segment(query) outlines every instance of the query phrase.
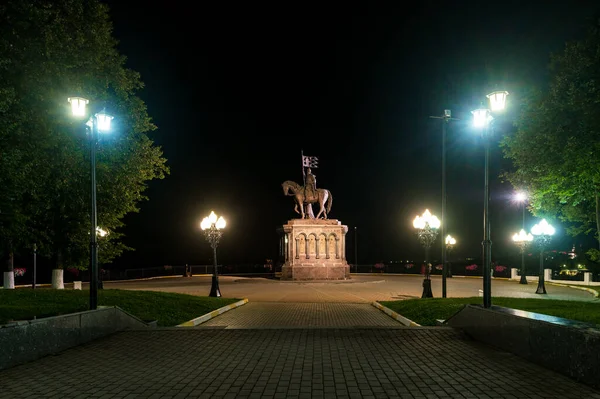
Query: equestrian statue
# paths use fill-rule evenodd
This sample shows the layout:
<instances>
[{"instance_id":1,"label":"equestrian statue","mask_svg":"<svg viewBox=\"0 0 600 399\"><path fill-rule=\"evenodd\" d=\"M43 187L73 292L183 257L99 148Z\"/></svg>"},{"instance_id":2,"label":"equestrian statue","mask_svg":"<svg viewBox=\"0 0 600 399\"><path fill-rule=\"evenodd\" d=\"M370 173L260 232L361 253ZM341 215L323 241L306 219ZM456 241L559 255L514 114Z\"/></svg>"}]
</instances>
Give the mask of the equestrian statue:
<instances>
[{"instance_id":1,"label":"equestrian statue","mask_svg":"<svg viewBox=\"0 0 600 399\"><path fill-rule=\"evenodd\" d=\"M293 196L295 201L294 211L302 216L302 219L319 219L323 214L323 219L327 219L327 215L331 210L331 204L333 198L329 190L322 188L317 188L317 181L316 177L308 167L306 170L306 184L302 186L294 181L290 180L284 181L282 185L283 189L283 195ZM313 214L311 205L316 203L319 203L319 212L316 217ZM327 202L327 210L324 209Z\"/></svg>"}]
</instances>

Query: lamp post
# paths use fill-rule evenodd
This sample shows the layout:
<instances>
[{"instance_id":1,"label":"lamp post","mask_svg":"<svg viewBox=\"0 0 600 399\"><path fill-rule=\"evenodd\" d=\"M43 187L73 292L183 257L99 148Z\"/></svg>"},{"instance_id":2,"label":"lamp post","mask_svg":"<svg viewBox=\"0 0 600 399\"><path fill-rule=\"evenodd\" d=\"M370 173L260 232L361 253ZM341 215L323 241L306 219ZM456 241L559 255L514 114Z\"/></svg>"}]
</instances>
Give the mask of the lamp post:
<instances>
[{"instance_id":1,"label":"lamp post","mask_svg":"<svg viewBox=\"0 0 600 399\"><path fill-rule=\"evenodd\" d=\"M212 297L221 297L218 279L217 264L217 248L224 229L226 225L226 221L222 216L217 218L217 216L212 210L210 215L202 220L200 227L205 233L206 238L210 244L213 250L213 272L211 288L209 296Z\"/></svg>"},{"instance_id":2,"label":"lamp post","mask_svg":"<svg viewBox=\"0 0 600 399\"><path fill-rule=\"evenodd\" d=\"M524 234L525 224L525 203L527 199L527 195L523 192L517 192L515 195L515 200L521 203L522 211L522 231ZM525 247L521 248L522 247L518 244L521 249L521 273L520 284L527 284L526 274L525 269L525 259L524 257ZM517 235L516 233L514 237L513 235L513 239L516 242L515 238Z\"/></svg>"},{"instance_id":3,"label":"lamp post","mask_svg":"<svg viewBox=\"0 0 600 399\"><path fill-rule=\"evenodd\" d=\"M100 227L97 227L96 229L96 233L100 238L104 238L105 237L109 234L108 230L105 230ZM99 272L98 277L98 289L103 289L103 277L101 272Z\"/></svg>"},{"instance_id":4,"label":"lamp post","mask_svg":"<svg viewBox=\"0 0 600 399\"><path fill-rule=\"evenodd\" d=\"M357 247L357 226L355 226L354 229L354 253L355 269L355 273L359 272L358 271L358 263L357 256L358 252Z\"/></svg>"},{"instance_id":5,"label":"lamp post","mask_svg":"<svg viewBox=\"0 0 600 399\"><path fill-rule=\"evenodd\" d=\"M91 171L91 219L90 242L90 310L97 310L98 294L98 247L96 231L97 227L96 185L96 149L99 133L106 133L110 131L111 120L114 118L102 112L91 116L85 124L89 128ZM71 105L73 117L86 117L86 107L90 100L79 97L72 97L67 99Z\"/></svg>"},{"instance_id":6,"label":"lamp post","mask_svg":"<svg viewBox=\"0 0 600 399\"><path fill-rule=\"evenodd\" d=\"M537 224L532 227L531 232L535 237L535 242L540 248L540 265L538 285L536 292L536 294L547 294L545 287L544 268L544 260L543 256L544 250L551 240L552 236L555 232L555 228L549 224L544 218L540 223Z\"/></svg>"},{"instance_id":7,"label":"lamp post","mask_svg":"<svg viewBox=\"0 0 600 399\"><path fill-rule=\"evenodd\" d=\"M491 246L492 244L490 231L489 210L489 165L490 141L492 133L492 122L494 119L490 112L503 111L505 108L507 91L497 91L486 95L490 102L491 109L482 108L472 111L474 118L474 126L482 130L482 135L484 143L485 156L484 165L484 214L483 218L484 226L484 236L482 244L483 248L483 306L487 308L491 307Z\"/></svg>"},{"instance_id":8,"label":"lamp post","mask_svg":"<svg viewBox=\"0 0 600 399\"><path fill-rule=\"evenodd\" d=\"M36 289L37 279L37 245L35 242L33 245L33 272L32 289Z\"/></svg>"},{"instance_id":9,"label":"lamp post","mask_svg":"<svg viewBox=\"0 0 600 399\"><path fill-rule=\"evenodd\" d=\"M429 249L435 240L441 223L437 217L433 215L426 209L422 216L416 216L413 222L413 226L418 230L418 236L419 240L425 249L425 277L423 283L423 287L422 298L432 298L433 296L431 286L429 256Z\"/></svg>"},{"instance_id":10,"label":"lamp post","mask_svg":"<svg viewBox=\"0 0 600 399\"><path fill-rule=\"evenodd\" d=\"M456 244L456 239L450 235L448 235L445 240L445 246L447 254L451 253L452 249L453 249L455 244ZM448 267L446 268L447 272L447 277L452 277L451 268L452 267Z\"/></svg>"},{"instance_id":11,"label":"lamp post","mask_svg":"<svg viewBox=\"0 0 600 399\"><path fill-rule=\"evenodd\" d=\"M524 229L521 229L519 233L515 233L512 238L515 243L519 248L521 253L522 258L521 275L520 284L527 284L525 269L524 262L524 255L525 251L532 241L534 237L530 234L531 233L527 234Z\"/></svg>"},{"instance_id":12,"label":"lamp post","mask_svg":"<svg viewBox=\"0 0 600 399\"><path fill-rule=\"evenodd\" d=\"M458 120L451 117L451 110L447 109L444 112L443 116L430 116L430 118L438 119L442 119L442 182L441 186L442 192L441 226L441 235L444 236L445 232L446 196L446 135L447 125L450 120ZM446 266L446 247L442 241L442 297L446 298L446 279L447 275Z\"/></svg>"}]
</instances>

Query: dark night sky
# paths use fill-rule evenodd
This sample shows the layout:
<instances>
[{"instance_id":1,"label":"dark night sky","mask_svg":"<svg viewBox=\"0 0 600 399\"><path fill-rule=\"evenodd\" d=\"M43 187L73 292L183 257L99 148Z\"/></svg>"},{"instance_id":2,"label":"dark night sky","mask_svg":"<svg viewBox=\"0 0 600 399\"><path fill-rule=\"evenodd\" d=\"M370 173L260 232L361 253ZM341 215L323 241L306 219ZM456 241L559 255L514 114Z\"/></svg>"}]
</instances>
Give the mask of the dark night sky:
<instances>
[{"instance_id":1,"label":"dark night sky","mask_svg":"<svg viewBox=\"0 0 600 399\"><path fill-rule=\"evenodd\" d=\"M210 249L199 230L199 221L213 209L227 219L229 225L218 251L223 263L254 263L277 254L276 228L295 216L292 198L283 196L281 184L284 180L302 181L300 153L318 157L317 186L332 191L334 199L331 217L359 231L359 263L379 261L422 257L411 221L427 207L439 216L441 209L441 122L428 118L448 108L458 120L450 126L447 143L447 230L460 241L455 253L460 256L479 256L481 251L483 200L483 146L470 125L470 114L492 89L508 89L512 106L504 116L501 133L510 133L520 96L531 84L544 84L549 53L561 49L565 41L580 36L594 9L593 1L506 1L496 4L468 1L454 3L421 1L419 5L388 7L363 4L358 8L238 6L188 6L180 2L108 1L121 51L128 57L128 66L140 72L147 87L140 93L159 129L150 135L163 149L172 173L166 180L152 182L147 192L151 200L141 205L141 213L127 216L126 243L138 249L114 262L125 267L210 262ZM509 235L521 227L520 208L508 199L512 189L497 178L502 168L509 167L497 146L493 146L491 201L493 256L501 258L514 251ZM348 235L348 259L353 263L353 234ZM572 239L563 239L564 246L570 246Z\"/></svg>"}]
</instances>

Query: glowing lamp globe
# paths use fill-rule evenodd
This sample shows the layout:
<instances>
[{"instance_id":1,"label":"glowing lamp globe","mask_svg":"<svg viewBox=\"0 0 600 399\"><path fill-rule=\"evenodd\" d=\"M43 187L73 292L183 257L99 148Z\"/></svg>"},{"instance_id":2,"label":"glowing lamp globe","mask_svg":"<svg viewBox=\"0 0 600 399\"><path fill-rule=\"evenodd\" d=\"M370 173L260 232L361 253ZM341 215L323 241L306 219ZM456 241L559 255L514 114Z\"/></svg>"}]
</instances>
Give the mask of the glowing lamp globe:
<instances>
[{"instance_id":1,"label":"glowing lamp globe","mask_svg":"<svg viewBox=\"0 0 600 399\"><path fill-rule=\"evenodd\" d=\"M506 106L506 99L509 93L506 91L496 91L487 95L488 100L489 98L491 110L495 112L503 111Z\"/></svg>"},{"instance_id":2,"label":"glowing lamp globe","mask_svg":"<svg viewBox=\"0 0 600 399\"><path fill-rule=\"evenodd\" d=\"M533 239L533 237L531 233L526 233L522 228L519 233L515 233L512 238L514 242L523 242L532 241Z\"/></svg>"},{"instance_id":3,"label":"glowing lamp globe","mask_svg":"<svg viewBox=\"0 0 600 399\"><path fill-rule=\"evenodd\" d=\"M437 217L431 214L427 208L422 216L417 216L413 222L413 226L418 229L424 229L428 224L430 228L436 229L440 227L441 223Z\"/></svg>"},{"instance_id":4,"label":"glowing lamp globe","mask_svg":"<svg viewBox=\"0 0 600 399\"><path fill-rule=\"evenodd\" d=\"M539 236L540 235L552 236L555 232L555 228L548 223L544 218L541 222L533 226L531 230L531 234Z\"/></svg>"},{"instance_id":5,"label":"glowing lamp globe","mask_svg":"<svg viewBox=\"0 0 600 399\"><path fill-rule=\"evenodd\" d=\"M81 97L70 97L67 101L71 104L72 112L73 116L78 117L82 117L86 115L86 106L89 102L90 101L86 99Z\"/></svg>"},{"instance_id":6,"label":"glowing lamp globe","mask_svg":"<svg viewBox=\"0 0 600 399\"><path fill-rule=\"evenodd\" d=\"M490 114L490 109L481 108L473 111L471 111L473 115L473 123L474 127L478 128L482 128L488 125L490 121L494 119L493 118Z\"/></svg>"},{"instance_id":7,"label":"glowing lamp globe","mask_svg":"<svg viewBox=\"0 0 600 399\"><path fill-rule=\"evenodd\" d=\"M98 131L101 132L106 133L104 132L109 132L111 128L111 121L113 117L103 112L101 113L96 114L97 126Z\"/></svg>"}]
</instances>

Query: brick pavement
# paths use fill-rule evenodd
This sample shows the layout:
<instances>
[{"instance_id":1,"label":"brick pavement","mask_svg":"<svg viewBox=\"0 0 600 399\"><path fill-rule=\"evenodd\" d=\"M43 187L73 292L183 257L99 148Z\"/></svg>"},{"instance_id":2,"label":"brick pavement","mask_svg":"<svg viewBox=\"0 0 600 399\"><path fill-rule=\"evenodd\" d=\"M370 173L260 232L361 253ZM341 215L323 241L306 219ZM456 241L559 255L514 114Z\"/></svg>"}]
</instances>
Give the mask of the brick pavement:
<instances>
[{"instance_id":1,"label":"brick pavement","mask_svg":"<svg viewBox=\"0 0 600 399\"><path fill-rule=\"evenodd\" d=\"M0 399L32 398L356 398L580 398L599 399L600 394L563 376L529 363L515 356L474 343L456 331L445 328L405 328L401 329L232 329L160 329L156 331L123 332L31 363L0 372Z\"/></svg>"},{"instance_id":2,"label":"brick pavement","mask_svg":"<svg viewBox=\"0 0 600 399\"><path fill-rule=\"evenodd\" d=\"M218 326L230 329L235 328L349 328L372 327L405 327L400 323L369 304L314 303L251 302L225 313L200 325L196 328L213 327Z\"/></svg>"},{"instance_id":3,"label":"brick pavement","mask_svg":"<svg viewBox=\"0 0 600 399\"><path fill-rule=\"evenodd\" d=\"M600 399L600 393L559 374L532 364L511 354L498 351L470 340L459 332L448 328L405 328L369 304L374 299L392 299L413 293L421 278L382 279L376 276L344 283L288 283L224 277L221 289L227 297L248 293L257 300L223 314L196 328L178 328L123 332L23 365L0 371L0 399L37 398L398 398L581 398ZM204 295L206 287L203 278L166 279L170 282L117 283L112 288L173 290ZM527 292L527 287L494 282L496 287L507 287L516 295ZM455 289L472 290L481 281L466 282L455 279ZM555 294L567 298L586 294L561 287Z\"/></svg>"}]
</instances>

